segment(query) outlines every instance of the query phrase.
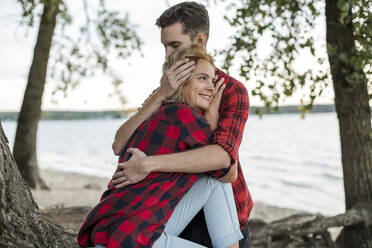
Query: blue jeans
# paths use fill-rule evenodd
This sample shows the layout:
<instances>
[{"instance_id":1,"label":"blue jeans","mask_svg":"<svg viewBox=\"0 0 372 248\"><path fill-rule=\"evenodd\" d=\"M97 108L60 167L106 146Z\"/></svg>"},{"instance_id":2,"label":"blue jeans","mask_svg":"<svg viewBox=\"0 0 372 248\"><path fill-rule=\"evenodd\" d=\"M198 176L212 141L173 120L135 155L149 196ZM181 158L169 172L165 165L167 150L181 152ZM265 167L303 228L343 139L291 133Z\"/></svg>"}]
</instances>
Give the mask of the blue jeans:
<instances>
[{"instance_id":1,"label":"blue jeans","mask_svg":"<svg viewBox=\"0 0 372 248\"><path fill-rule=\"evenodd\" d=\"M172 248L176 247L189 248L196 248L205 247L200 245L178 237L178 236L199 211L203 207L209 235L212 241L213 247L224 248L233 244L240 240L243 236L240 230L232 187L230 183L223 183L216 179L205 175L200 175L195 183L178 204L167 223L163 232L159 239L155 241L153 248Z\"/></svg>"}]
</instances>

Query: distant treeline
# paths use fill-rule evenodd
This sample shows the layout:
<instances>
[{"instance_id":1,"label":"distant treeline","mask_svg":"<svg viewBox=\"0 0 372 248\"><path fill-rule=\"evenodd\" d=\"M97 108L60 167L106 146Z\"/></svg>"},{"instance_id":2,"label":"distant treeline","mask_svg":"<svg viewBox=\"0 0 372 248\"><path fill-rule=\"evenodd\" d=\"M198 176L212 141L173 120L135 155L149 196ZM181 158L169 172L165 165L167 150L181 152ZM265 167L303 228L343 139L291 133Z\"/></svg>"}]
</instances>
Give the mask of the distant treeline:
<instances>
[{"instance_id":1,"label":"distant treeline","mask_svg":"<svg viewBox=\"0 0 372 248\"><path fill-rule=\"evenodd\" d=\"M41 119L44 120L70 120L93 119L113 119L126 118L134 110L126 110L124 111L106 111L86 112L64 111L46 111L42 112ZM276 112L272 110L266 114L273 114L296 113L301 113L298 106L284 106L278 108L280 109ZM335 110L334 105L314 105L310 113L334 112ZM2 121L7 120L11 120L16 121L18 117L18 112L1 112L0 117ZM251 114L255 113L256 109L264 112L264 108L262 107L251 106L250 111Z\"/></svg>"},{"instance_id":2,"label":"distant treeline","mask_svg":"<svg viewBox=\"0 0 372 248\"><path fill-rule=\"evenodd\" d=\"M262 113L262 112L268 114L276 114L295 113L303 113L299 110L301 109L300 106L283 106L278 108L278 111L274 111L272 108L269 112L266 113L264 107L261 107L251 106L250 111L251 114L257 112L257 110ZM313 105L311 111L310 109L309 113L320 113L335 112L335 106L330 104L326 105Z\"/></svg>"},{"instance_id":3,"label":"distant treeline","mask_svg":"<svg viewBox=\"0 0 372 248\"><path fill-rule=\"evenodd\" d=\"M124 118L128 116L130 112L131 111L92 111L86 112L64 111L44 111L41 115L41 119L44 120L70 120L93 119L115 119ZM16 121L18 117L18 112L1 112L0 117L2 121L7 120L12 120Z\"/></svg>"}]
</instances>

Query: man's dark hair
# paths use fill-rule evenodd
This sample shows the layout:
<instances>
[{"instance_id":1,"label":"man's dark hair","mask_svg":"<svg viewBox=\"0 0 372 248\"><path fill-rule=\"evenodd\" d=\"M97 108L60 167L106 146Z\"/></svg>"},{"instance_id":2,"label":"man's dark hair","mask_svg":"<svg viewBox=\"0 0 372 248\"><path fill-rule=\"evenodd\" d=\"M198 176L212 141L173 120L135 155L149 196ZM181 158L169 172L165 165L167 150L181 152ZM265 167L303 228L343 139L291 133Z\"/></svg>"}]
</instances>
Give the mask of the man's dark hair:
<instances>
[{"instance_id":1,"label":"man's dark hair","mask_svg":"<svg viewBox=\"0 0 372 248\"><path fill-rule=\"evenodd\" d=\"M195 38L198 33L206 33L208 39L209 33L209 16L207 11L204 5L193 2L183 2L178 4L171 7L165 11L163 13L156 21L156 25L162 28L170 26L176 23L180 23L183 24L183 32L190 35L192 40Z\"/></svg>"}]
</instances>

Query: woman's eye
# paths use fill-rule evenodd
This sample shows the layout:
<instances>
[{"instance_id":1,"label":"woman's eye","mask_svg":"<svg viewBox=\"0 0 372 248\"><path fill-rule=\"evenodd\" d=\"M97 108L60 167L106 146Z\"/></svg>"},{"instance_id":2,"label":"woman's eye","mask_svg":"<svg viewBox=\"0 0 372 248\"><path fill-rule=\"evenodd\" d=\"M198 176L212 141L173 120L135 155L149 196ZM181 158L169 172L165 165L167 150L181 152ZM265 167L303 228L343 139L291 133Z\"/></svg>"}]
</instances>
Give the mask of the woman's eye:
<instances>
[{"instance_id":1,"label":"woman's eye","mask_svg":"<svg viewBox=\"0 0 372 248\"><path fill-rule=\"evenodd\" d=\"M205 80L208 79L204 76L200 76L199 79L201 80Z\"/></svg>"}]
</instances>

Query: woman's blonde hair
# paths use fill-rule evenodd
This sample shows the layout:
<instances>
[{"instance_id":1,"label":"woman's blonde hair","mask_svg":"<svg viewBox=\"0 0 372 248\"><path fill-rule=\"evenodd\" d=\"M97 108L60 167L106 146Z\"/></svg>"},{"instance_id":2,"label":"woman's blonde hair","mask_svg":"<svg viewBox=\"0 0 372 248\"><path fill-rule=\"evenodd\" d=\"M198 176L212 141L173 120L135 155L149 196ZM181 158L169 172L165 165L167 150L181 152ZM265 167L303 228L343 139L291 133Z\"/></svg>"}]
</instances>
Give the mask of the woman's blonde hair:
<instances>
[{"instance_id":1,"label":"woman's blonde hair","mask_svg":"<svg viewBox=\"0 0 372 248\"><path fill-rule=\"evenodd\" d=\"M211 64L215 69L214 61L212 57L199 45L193 45L190 47L181 49L177 51L170 55L163 65L163 73L173 65L180 60L188 58L190 62L191 61L194 61L196 66L199 60L203 59L206 60L211 63ZM182 88L193 78L194 74L194 71L189 79L188 79L180 85L177 89L174 94L173 94L164 101L164 103L168 103L172 102L177 103L184 103L184 100L182 94Z\"/></svg>"}]
</instances>

